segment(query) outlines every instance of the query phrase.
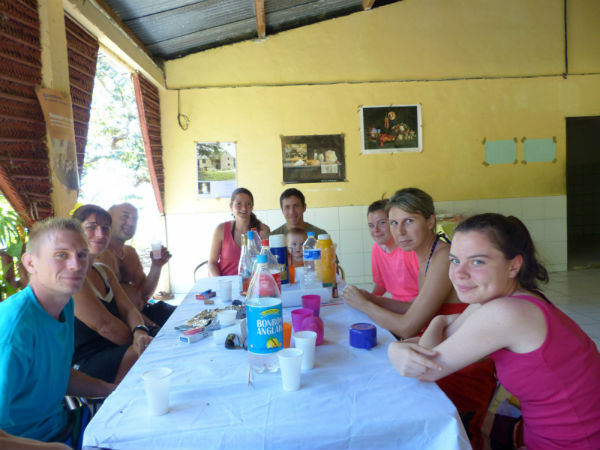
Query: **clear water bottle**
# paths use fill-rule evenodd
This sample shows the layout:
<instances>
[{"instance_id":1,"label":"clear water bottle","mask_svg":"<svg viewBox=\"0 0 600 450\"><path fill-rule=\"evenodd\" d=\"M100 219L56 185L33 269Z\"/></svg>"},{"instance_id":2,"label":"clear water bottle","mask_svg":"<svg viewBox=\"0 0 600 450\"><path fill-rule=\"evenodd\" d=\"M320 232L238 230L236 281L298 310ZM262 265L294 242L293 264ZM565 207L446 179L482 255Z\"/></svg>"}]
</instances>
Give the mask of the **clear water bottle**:
<instances>
[{"instance_id":1,"label":"clear water bottle","mask_svg":"<svg viewBox=\"0 0 600 450\"><path fill-rule=\"evenodd\" d=\"M257 256L257 265L251 281L246 299L248 354L249 364L254 372L261 373L265 371L276 372L279 367L277 352L283 348L283 327L281 295L277 283L268 269L267 255L263 254Z\"/></svg>"},{"instance_id":2,"label":"clear water bottle","mask_svg":"<svg viewBox=\"0 0 600 450\"><path fill-rule=\"evenodd\" d=\"M320 274L321 251L318 249L307 249L309 250L304 250L303 255L304 266L301 284L303 289L310 289L321 288L322 284Z\"/></svg>"},{"instance_id":3,"label":"clear water bottle","mask_svg":"<svg viewBox=\"0 0 600 450\"><path fill-rule=\"evenodd\" d=\"M321 254L320 250L316 248L317 244L314 232L307 232L307 238L303 245L303 253L304 269L301 284L302 288L308 289L313 288L319 288L322 286L320 278L320 272Z\"/></svg>"},{"instance_id":4,"label":"clear water bottle","mask_svg":"<svg viewBox=\"0 0 600 450\"><path fill-rule=\"evenodd\" d=\"M254 273L256 260L257 255L260 254L260 246L256 248L255 239L255 232L251 230L247 232L247 258L250 262L250 273Z\"/></svg>"},{"instance_id":5,"label":"clear water bottle","mask_svg":"<svg viewBox=\"0 0 600 450\"><path fill-rule=\"evenodd\" d=\"M260 254L265 254L267 257L267 267L278 285L279 289L281 293L281 266L278 261L274 254L270 250L269 239L264 239L260 242L262 246Z\"/></svg>"},{"instance_id":6,"label":"clear water bottle","mask_svg":"<svg viewBox=\"0 0 600 450\"><path fill-rule=\"evenodd\" d=\"M247 236L243 234L241 236L241 252L239 261L238 266L238 274L240 278L240 287L241 285L240 295L246 296L252 274L251 270L252 266L248 258Z\"/></svg>"}]
</instances>

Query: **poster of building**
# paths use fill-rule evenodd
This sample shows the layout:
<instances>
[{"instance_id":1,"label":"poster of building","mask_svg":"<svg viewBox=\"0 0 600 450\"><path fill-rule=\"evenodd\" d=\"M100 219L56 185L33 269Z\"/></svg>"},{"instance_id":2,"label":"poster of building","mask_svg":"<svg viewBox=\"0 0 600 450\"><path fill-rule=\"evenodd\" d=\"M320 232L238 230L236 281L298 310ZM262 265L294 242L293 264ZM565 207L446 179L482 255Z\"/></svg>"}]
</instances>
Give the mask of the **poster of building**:
<instances>
[{"instance_id":1,"label":"poster of building","mask_svg":"<svg viewBox=\"0 0 600 450\"><path fill-rule=\"evenodd\" d=\"M197 171L198 175L198 196L206 198L213 198L222 197L229 198L237 186L236 173L236 142L196 142Z\"/></svg>"}]
</instances>

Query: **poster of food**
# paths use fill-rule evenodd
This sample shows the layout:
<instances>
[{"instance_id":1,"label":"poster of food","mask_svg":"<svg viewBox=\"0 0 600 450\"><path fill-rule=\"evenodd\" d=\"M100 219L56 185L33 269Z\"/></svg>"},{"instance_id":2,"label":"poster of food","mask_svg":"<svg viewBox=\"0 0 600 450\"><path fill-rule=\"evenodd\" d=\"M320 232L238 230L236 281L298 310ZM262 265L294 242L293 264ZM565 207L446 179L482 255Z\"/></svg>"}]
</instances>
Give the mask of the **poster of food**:
<instances>
[{"instance_id":1,"label":"poster of food","mask_svg":"<svg viewBox=\"0 0 600 450\"><path fill-rule=\"evenodd\" d=\"M236 142L196 142L197 173L198 175L198 196L206 198L218 198L222 197L229 198L231 194L236 188L237 183L236 178Z\"/></svg>"},{"instance_id":2,"label":"poster of food","mask_svg":"<svg viewBox=\"0 0 600 450\"><path fill-rule=\"evenodd\" d=\"M422 152L421 104L409 105L371 106L360 107L361 143L361 154L368 154L398 152Z\"/></svg>"},{"instance_id":3,"label":"poster of food","mask_svg":"<svg viewBox=\"0 0 600 450\"><path fill-rule=\"evenodd\" d=\"M287 136L281 136L283 167L283 183L334 182L345 181L345 157L344 134L331 135Z\"/></svg>"}]
</instances>

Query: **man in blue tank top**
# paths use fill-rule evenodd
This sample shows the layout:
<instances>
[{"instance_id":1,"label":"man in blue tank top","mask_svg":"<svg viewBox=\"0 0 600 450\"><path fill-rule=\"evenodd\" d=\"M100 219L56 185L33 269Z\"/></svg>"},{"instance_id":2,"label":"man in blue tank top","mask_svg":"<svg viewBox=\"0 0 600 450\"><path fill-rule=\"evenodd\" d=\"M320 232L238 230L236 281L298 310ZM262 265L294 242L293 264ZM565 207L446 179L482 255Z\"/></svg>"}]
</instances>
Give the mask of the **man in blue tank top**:
<instances>
[{"instance_id":1,"label":"man in blue tank top","mask_svg":"<svg viewBox=\"0 0 600 450\"><path fill-rule=\"evenodd\" d=\"M36 224L31 230L26 252L21 259L31 281L26 288L0 303L0 419L0 428L12 435L44 441L53 441L67 425L67 414L62 405L65 394L80 396L105 397L114 389L114 385L88 376L72 369L71 364L74 346L74 308L71 296L79 291L84 281L88 265L88 244L78 222L66 219L50 219Z\"/></svg>"}]
</instances>

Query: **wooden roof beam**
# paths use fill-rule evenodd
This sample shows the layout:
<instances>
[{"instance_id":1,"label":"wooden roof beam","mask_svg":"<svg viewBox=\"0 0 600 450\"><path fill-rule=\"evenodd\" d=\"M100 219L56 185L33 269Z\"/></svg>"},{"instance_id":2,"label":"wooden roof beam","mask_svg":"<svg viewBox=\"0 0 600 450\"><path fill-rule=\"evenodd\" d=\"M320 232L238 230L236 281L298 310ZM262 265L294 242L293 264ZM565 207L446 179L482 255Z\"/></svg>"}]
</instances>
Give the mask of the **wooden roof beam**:
<instances>
[{"instance_id":1,"label":"wooden roof beam","mask_svg":"<svg viewBox=\"0 0 600 450\"><path fill-rule=\"evenodd\" d=\"M265 17L264 0L254 0L255 11L257 26L257 33L259 38L264 38L266 35L266 24Z\"/></svg>"},{"instance_id":2,"label":"wooden roof beam","mask_svg":"<svg viewBox=\"0 0 600 450\"><path fill-rule=\"evenodd\" d=\"M362 0L362 9L365 10L370 10L373 6L375 2L375 0Z\"/></svg>"}]
</instances>

